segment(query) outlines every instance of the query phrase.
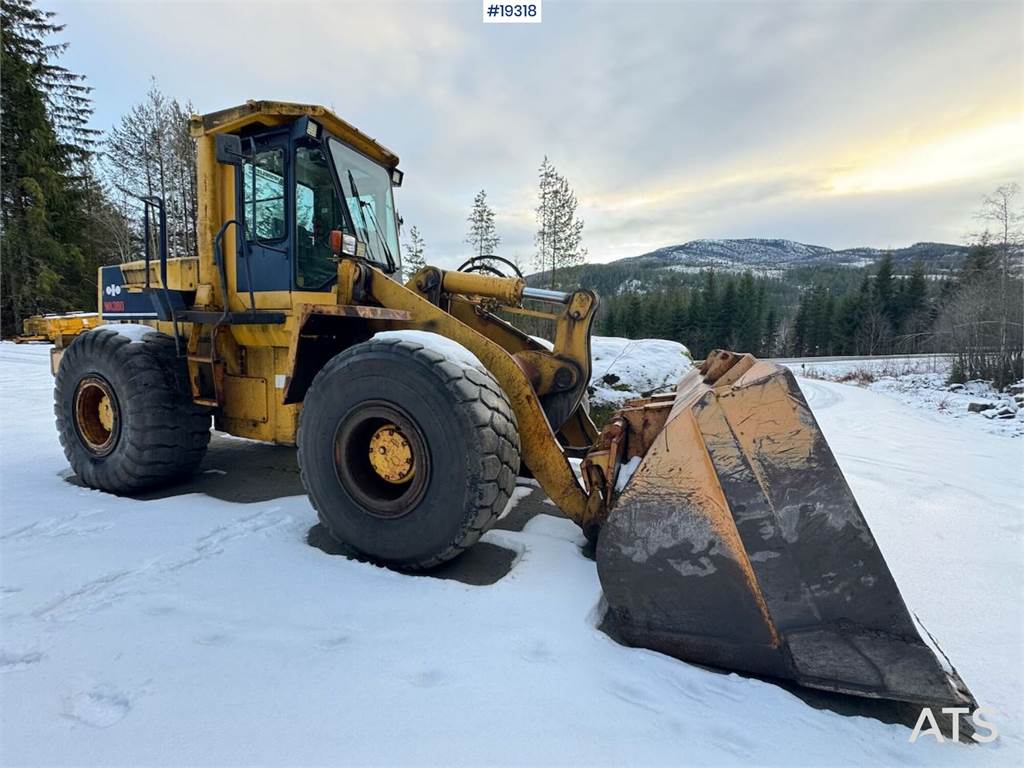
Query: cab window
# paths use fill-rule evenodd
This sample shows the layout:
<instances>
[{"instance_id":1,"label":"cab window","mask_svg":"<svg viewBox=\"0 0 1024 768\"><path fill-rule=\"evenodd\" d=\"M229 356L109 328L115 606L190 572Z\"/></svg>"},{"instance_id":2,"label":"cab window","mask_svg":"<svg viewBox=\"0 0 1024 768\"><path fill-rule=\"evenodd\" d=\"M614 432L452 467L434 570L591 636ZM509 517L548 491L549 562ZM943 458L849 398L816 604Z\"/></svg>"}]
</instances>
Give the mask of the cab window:
<instances>
[{"instance_id":1,"label":"cab window","mask_svg":"<svg viewBox=\"0 0 1024 768\"><path fill-rule=\"evenodd\" d=\"M308 290L328 289L336 277L337 263L330 246L330 231L344 228L344 219L329 166L322 150L318 147L297 147L295 155L295 168L296 190L295 200L296 286Z\"/></svg>"},{"instance_id":2,"label":"cab window","mask_svg":"<svg viewBox=\"0 0 1024 768\"><path fill-rule=\"evenodd\" d=\"M280 240L286 236L285 217L284 149L274 148L256 153L251 163L246 163L243 167L242 181L244 189L244 213L247 239L252 240Z\"/></svg>"}]
</instances>

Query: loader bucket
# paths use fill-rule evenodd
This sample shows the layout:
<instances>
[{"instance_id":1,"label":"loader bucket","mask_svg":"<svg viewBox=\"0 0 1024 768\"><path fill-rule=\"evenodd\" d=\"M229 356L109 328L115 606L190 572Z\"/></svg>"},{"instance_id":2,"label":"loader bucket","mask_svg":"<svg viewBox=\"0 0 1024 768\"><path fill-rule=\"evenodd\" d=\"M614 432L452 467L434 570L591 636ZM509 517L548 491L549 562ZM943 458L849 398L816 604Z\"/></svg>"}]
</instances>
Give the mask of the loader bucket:
<instances>
[{"instance_id":1,"label":"loader bucket","mask_svg":"<svg viewBox=\"0 0 1024 768\"><path fill-rule=\"evenodd\" d=\"M623 641L697 663L789 680L811 688L931 706L976 706L968 689L934 644L923 640L850 489L790 370L746 355L718 351L682 378L672 401L645 400L633 409L668 409L661 431L647 439L635 470L602 527L597 549L598 570L613 627ZM652 419L632 413L630 423L649 423Z\"/></svg>"}]
</instances>

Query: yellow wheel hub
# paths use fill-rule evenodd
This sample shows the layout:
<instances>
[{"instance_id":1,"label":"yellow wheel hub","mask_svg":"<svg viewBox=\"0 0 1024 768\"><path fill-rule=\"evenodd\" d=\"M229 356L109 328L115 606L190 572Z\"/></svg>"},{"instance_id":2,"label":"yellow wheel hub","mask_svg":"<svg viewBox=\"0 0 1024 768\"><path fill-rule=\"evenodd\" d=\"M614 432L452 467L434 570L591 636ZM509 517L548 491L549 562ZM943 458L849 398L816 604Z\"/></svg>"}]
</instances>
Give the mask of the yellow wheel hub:
<instances>
[{"instance_id":1,"label":"yellow wheel hub","mask_svg":"<svg viewBox=\"0 0 1024 768\"><path fill-rule=\"evenodd\" d=\"M398 484L406 482L414 475L414 455L409 442L399 429L393 424L386 424L375 431L370 440L369 449L369 460L373 469L381 478L390 483Z\"/></svg>"},{"instance_id":2,"label":"yellow wheel hub","mask_svg":"<svg viewBox=\"0 0 1024 768\"><path fill-rule=\"evenodd\" d=\"M104 455L113 447L117 420L117 410L109 384L97 377L88 377L80 382L75 393L74 412L77 429L86 448L91 452L99 456Z\"/></svg>"},{"instance_id":3,"label":"yellow wheel hub","mask_svg":"<svg viewBox=\"0 0 1024 768\"><path fill-rule=\"evenodd\" d=\"M114 420L113 410L109 396L104 394L101 399L98 406L98 419L103 428L109 432L113 430Z\"/></svg>"}]
</instances>

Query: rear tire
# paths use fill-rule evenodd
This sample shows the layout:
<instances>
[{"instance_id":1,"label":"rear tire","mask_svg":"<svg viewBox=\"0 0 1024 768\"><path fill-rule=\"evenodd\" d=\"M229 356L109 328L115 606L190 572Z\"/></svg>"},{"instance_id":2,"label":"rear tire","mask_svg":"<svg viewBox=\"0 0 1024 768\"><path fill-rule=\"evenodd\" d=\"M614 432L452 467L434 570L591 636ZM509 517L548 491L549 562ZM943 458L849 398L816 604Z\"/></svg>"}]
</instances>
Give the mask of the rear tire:
<instances>
[{"instance_id":1,"label":"rear tire","mask_svg":"<svg viewBox=\"0 0 1024 768\"><path fill-rule=\"evenodd\" d=\"M351 555L404 570L419 570L437 566L472 546L502 513L515 486L520 460L520 447L515 415L504 392L489 374L404 338L387 338L357 344L330 360L315 378L305 397L298 433L298 459L303 482L324 527Z\"/></svg>"},{"instance_id":2,"label":"rear tire","mask_svg":"<svg viewBox=\"0 0 1024 768\"><path fill-rule=\"evenodd\" d=\"M202 462L210 437L210 412L193 403L188 388L186 363L176 357L175 342L170 336L154 331L135 337L122 336L114 326L94 330L78 336L62 355L55 382L55 413L61 444L73 470L86 486L119 494L133 493L157 487L190 474Z\"/></svg>"}]
</instances>

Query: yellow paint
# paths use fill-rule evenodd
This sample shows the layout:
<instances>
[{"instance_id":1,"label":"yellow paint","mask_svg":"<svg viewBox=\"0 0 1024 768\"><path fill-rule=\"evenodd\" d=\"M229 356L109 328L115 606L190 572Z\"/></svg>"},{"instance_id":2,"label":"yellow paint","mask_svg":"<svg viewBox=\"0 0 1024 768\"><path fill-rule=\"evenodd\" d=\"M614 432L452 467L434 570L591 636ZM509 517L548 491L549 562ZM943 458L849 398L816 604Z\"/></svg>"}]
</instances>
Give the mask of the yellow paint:
<instances>
[{"instance_id":1,"label":"yellow paint","mask_svg":"<svg viewBox=\"0 0 1024 768\"><path fill-rule=\"evenodd\" d=\"M112 405L109 397L105 393L100 400L98 408L99 412L98 414L100 423L106 431L112 431L114 423L114 415Z\"/></svg>"},{"instance_id":2,"label":"yellow paint","mask_svg":"<svg viewBox=\"0 0 1024 768\"><path fill-rule=\"evenodd\" d=\"M484 298L492 298L502 303L514 306L520 302L525 284L523 280L518 278L507 278L477 273L466 273L454 271L444 272L443 283L444 291L451 294Z\"/></svg>"},{"instance_id":3,"label":"yellow paint","mask_svg":"<svg viewBox=\"0 0 1024 768\"><path fill-rule=\"evenodd\" d=\"M283 125L293 122L298 117L309 116L338 138L388 168L395 168L399 162L398 156L323 106L272 101L257 101L251 100L242 105L201 116L193 116L190 121L190 131L193 137L209 137L217 133L233 133L253 124L270 126Z\"/></svg>"},{"instance_id":4,"label":"yellow paint","mask_svg":"<svg viewBox=\"0 0 1024 768\"><path fill-rule=\"evenodd\" d=\"M411 313L412 319L406 326L436 333L456 341L473 353L496 379L511 403L517 420L523 459L543 489L566 515L583 526L599 514L600 498L596 495L588 497L579 483L544 413L537 395L529 379L510 352L495 341L371 267L360 265L359 269L370 270L369 288L372 295L382 306L404 309Z\"/></svg>"},{"instance_id":5,"label":"yellow paint","mask_svg":"<svg viewBox=\"0 0 1024 768\"><path fill-rule=\"evenodd\" d=\"M407 439L395 425L389 423L376 430L369 441L368 450L370 464L376 473L387 482L394 484L400 484L408 481L415 473L414 457L412 449Z\"/></svg>"},{"instance_id":6,"label":"yellow paint","mask_svg":"<svg viewBox=\"0 0 1024 768\"><path fill-rule=\"evenodd\" d=\"M34 316L27 318L23 321L23 336L16 338L15 341L51 341L59 347L65 346L72 339L79 334L87 330L98 327L102 324L102 319L99 313L76 313L65 315L52 315Z\"/></svg>"},{"instance_id":7,"label":"yellow paint","mask_svg":"<svg viewBox=\"0 0 1024 768\"><path fill-rule=\"evenodd\" d=\"M340 259L337 287L323 292L292 290L255 293L255 308L247 291L239 291L235 225L227 227L223 240L223 279L214 259L213 240L224 223L236 218L235 167L216 163L214 136L256 125L283 125L307 114L339 138L388 167L396 167L399 157L320 106L251 101L242 106L192 119L189 127L197 141L198 259L172 259L168 263L168 287L196 291L197 308L216 311L276 310L286 315L283 324L180 324L177 330L183 334L194 398L214 408L215 427L232 434L282 444L294 444L302 403L284 405L287 384L303 360L300 343L312 306L364 305L406 311L406 318L351 318L318 313L316 322L330 328L329 338L341 338L358 328L360 334L391 328L414 328L436 332L460 343L476 355L498 381L511 402L518 425L523 459L552 500L569 516L583 525L597 520L601 511L601 495L588 496L582 489L554 432L560 425L549 424L538 396L568 390L571 399L590 375L589 332L598 301L590 291L576 291L566 305L553 305L549 315L556 322L553 353L494 314L503 307L520 308L525 283L521 279L424 269L404 287L367 263ZM384 432L374 436L375 464L386 479L407 479L416 461L399 431ZM578 441L594 438L594 426L571 400L569 433ZM133 288L145 283L145 264L133 263L124 266ZM427 300L431 278L442 292L439 305ZM150 264L150 282L155 285L160 281L157 264ZM173 334L171 323L150 321L149 325Z\"/></svg>"},{"instance_id":8,"label":"yellow paint","mask_svg":"<svg viewBox=\"0 0 1024 768\"><path fill-rule=\"evenodd\" d=\"M168 289L190 291L196 289L198 278L198 269L199 259L195 257L180 257L176 258L168 258L166 266L167 276L167 285ZM146 280L145 260L138 260L121 264L121 269L125 282L125 286L129 291L144 288ZM158 259L151 259L149 267L151 287L163 287L160 276L160 264Z\"/></svg>"}]
</instances>

